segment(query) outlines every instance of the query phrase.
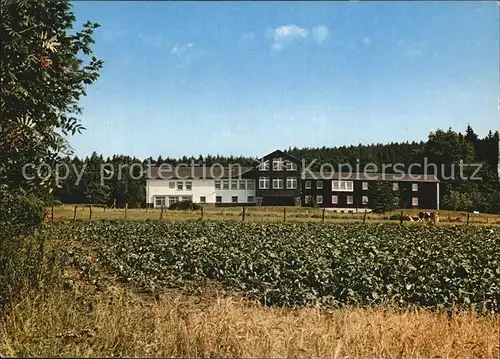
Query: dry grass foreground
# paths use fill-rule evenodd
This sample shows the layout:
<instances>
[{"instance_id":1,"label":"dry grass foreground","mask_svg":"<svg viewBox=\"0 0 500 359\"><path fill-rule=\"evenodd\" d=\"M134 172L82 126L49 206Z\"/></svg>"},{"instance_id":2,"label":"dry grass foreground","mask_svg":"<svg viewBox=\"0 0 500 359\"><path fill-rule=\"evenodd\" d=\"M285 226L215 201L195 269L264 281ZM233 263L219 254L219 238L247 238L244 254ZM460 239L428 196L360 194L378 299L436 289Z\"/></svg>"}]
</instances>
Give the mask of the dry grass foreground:
<instances>
[{"instance_id":1,"label":"dry grass foreground","mask_svg":"<svg viewBox=\"0 0 500 359\"><path fill-rule=\"evenodd\" d=\"M422 310L399 313L389 309L371 309L349 308L327 311L311 308L292 310L263 307L235 297L222 297L214 293L193 297L173 291L154 301L132 293L127 293L121 287L111 287L103 291L84 294L77 289L61 290L48 297L28 296L6 315L1 325L0 354L10 356L181 356L187 357L202 356L260 357L385 358L494 358L499 352L499 316L478 316L471 312L458 312L450 318L445 314Z\"/></svg>"}]
</instances>

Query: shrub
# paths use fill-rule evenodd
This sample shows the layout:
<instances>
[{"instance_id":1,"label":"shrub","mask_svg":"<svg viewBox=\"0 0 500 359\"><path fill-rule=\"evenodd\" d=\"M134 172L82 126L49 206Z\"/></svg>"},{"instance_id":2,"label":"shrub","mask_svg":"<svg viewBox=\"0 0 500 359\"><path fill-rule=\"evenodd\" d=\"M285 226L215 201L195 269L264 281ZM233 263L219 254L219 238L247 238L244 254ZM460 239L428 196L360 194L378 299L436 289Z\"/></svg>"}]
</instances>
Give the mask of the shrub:
<instances>
[{"instance_id":1,"label":"shrub","mask_svg":"<svg viewBox=\"0 0 500 359\"><path fill-rule=\"evenodd\" d=\"M189 200L185 201L176 202L170 205L169 208L171 210L199 210L201 207L201 205L193 202Z\"/></svg>"},{"instance_id":2,"label":"shrub","mask_svg":"<svg viewBox=\"0 0 500 359\"><path fill-rule=\"evenodd\" d=\"M311 196L311 198L305 203L304 207L316 208L319 207L318 204L317 204L315 199Z\"/></svg>"},{"instance_id":3,"label":"shrub","mask_svg":"<svg viewBox=\"0 0 500 359\"><path fill-rule=\"evenodd\" d=\"M399 202L399 198L393 190L391 182L380 181L375 184L372 195L373 197L373 213L386 213L391 211L397 208Z\"/></svg>"},{"instance_id":4,"label":"shrub","mask_svg":"<svg viewBox=\"0 0 500 359\"><path fill-rule=\"evenodd\" d=\"M44 202L32 195L26 195L20 192L10 192L2 191L0 194L1 198L0 205L0 239L3 240L12 236L32 233L36 228L40 226L43 220L44 212Z\"/></svg>"},{"instance_id":5,"label":"shrub","mask_svg":"<svg viewBox=\"0 0 500 359\"><path fill-rule=\"evenodd\" d=\"M18 298L25 289L32 289L51 288L49 284L53 283L54 275L61 268L57 265L57 256L52 250L48 256L45 246L45 242L42 238L30 236L43 223L44 207L44 202L32 195L27 195L19 191L1 191L0 212L0 310L1 312L7 303Z\"/></svg>"}]
</instances>

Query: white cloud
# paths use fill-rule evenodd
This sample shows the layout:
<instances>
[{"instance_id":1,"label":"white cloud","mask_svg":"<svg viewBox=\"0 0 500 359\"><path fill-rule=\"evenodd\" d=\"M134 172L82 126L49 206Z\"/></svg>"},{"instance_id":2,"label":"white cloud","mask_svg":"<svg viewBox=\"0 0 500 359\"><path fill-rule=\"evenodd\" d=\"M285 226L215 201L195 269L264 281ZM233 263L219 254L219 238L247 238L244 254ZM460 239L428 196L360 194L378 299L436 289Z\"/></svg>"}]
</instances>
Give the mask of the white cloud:
<instances>
[{"instance_id":1,"label":"white cloud","mask_svg":"<svg viewBox=\"0 0 500 359\"><path fill-rule=\"evenodd\" d=\"M364 37L362 40L363 45L367 46L367 47L371 45L371 39L368 37Z\"/></svg>"},{"instance_id":2,"label":"white cloud","mask_svg":"<svg viewBox=\"0 0 500 359\"><path fill-rule=\"evenodd\" d=\"M267 31L267 37L272 40L271 47L273 50L278 51L282 49L287 45L300 40L307 39L311 33L310 39L319 44L323 43L329 38L330 34L328 27L323 25L318 25L313 27L309 30L294 24L289 24L276 27Z\"/></svg>"},{"instance_id":3,"label":"white cloud","mask_svg":"<svg viewBox=\"0 0 500 359\"><path fill-rule=\"evenodd\" d=\"M189 43L185 45L177 46L177 45L172 48L171 53L172 54L180 57L186 54L189 50L193 48L194 45L191 43Z\"/></svg>"},{"instance_id":4,"label":"white cloud","mask_svg":"<svg viewBox=\"0 0 500 359\"><path fill-rule=\"evenodd\" d=\"M180 45L176 45L172 47L171 52L170 50L171 55L177 57L180 61L180 65L181 67L185 67L191 63L195 58L200 56L200 53L194 51L194 44L192 43L186 43L188 44Z\"/></svg>"},{"instance_id":5,"label":"white cloud","mask_svg":"<svg viewBox=\"0 0 500 359\"><path fill-rule=\"evenodd\" d=\"M423 47L424 43L420 42L416 44L408 44L403 40L398 40L397 45L400 50L403 54L405 56L411 58L417 57L421 55L423 51Z\"/></svg>"},{"instance_id":6,"label":"white cloud","mask_svg":"<svg viewBox=\"0 0 500 359\"><path fill-rule=\"evenodd\" d=\"M306 38L308 34L307 30L298 26L294 24L290 24L277 27L273 29L268 30L268 36L273 40L272 47L275 50L282 50L283 46L294 41Z\"/></svg>"},{"instance_id":7,"label":"white cloud","mask_svg":"<svg viewBox=\"0 0 500 359\"><path fill-rule=\"evenodd\" d=\"M325 41L326 41L329 36L329 31L328 27L321 25L313 27L312 32L313 30L313 38L317 43L321 43Z\"/></svg>"}]
</instances>

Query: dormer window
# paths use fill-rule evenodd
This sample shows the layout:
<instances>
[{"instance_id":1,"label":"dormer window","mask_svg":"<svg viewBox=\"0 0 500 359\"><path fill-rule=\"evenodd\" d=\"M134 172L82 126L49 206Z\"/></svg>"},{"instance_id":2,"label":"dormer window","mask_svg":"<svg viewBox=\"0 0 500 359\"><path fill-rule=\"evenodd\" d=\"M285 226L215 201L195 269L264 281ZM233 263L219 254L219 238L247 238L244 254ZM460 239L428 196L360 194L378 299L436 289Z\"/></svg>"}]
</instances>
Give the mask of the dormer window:
<instances>
[{"instance_id":1,"label":"dormer window","mask_svg":"<svg viewBox=\"0 0 500 359\"><path fill-rule=\"evenodd\" d=\"M260 171L269 171L269 162L268 160L263 162L258 166Z\"/></svg>"},{"instance_id":2,"label":"dormer window","mask_svg":"<svg viewBox=\"0 0 500 359\"><path fill-rule=\"evenodd\" d=\"M288 161L286 163L286 170L289 171L295 171L297 170L297 166L296 163L295 163Z\"/></svg>"},{"instance_id":3,"label":"dormer window","mask_svg":"<svg viewBox=\"0 0 500 359\"><path fill-rule=\"evenodd\" d=\"M274 158L273 161L273 171L282 171L283 169L283 162L281 158Z\"/></svg>"}]
</instances>

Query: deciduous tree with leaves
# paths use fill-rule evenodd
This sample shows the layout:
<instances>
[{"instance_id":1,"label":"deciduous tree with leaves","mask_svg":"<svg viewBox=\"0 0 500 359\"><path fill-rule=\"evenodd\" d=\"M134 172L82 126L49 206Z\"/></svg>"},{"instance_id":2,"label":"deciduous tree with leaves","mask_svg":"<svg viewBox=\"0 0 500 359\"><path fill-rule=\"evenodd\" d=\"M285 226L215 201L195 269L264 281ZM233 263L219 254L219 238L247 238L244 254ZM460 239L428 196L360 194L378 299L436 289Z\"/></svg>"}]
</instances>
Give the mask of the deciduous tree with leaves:
<instances>
[{"instance_id":1,"label":"deciduous tree with leaves","mask_svg":"<svg viewBox=\"0 0 500 359\"><path fill-rule=\"evenodd\" d=\"M23 166L29 163L38 164L43 162L53 165L62 155L70 150L67 139L69 135L73 135L84 130L78 117L82 110L78 103L81 97L86 95L86 86L95 82L103 63L94 56L91 47L94 42L93 35L98 24L87 22L79 32L72 29L75 19L69 0L55 1L13 1L1 0L1 79L0 166L0 184L2 188L10 190L21 189L25 191L39 194L48 192L54 187L51 181L38 178L28 181L22 175Z\"/></svg>"},{"instance_id":2,"label":"deciduous tree with leaves","mask_svg":"<svg viewBox=\"0 0 500 359\"><path fill-rule=\"evenodd\" d=\"M397 193L393 190L392 183L387 181L379 181L375 183L372 189L373 207L373 211L376 213L384 213L392 211L398 208L399 202L399 197Z\"/></svg>"}]
</instances>

